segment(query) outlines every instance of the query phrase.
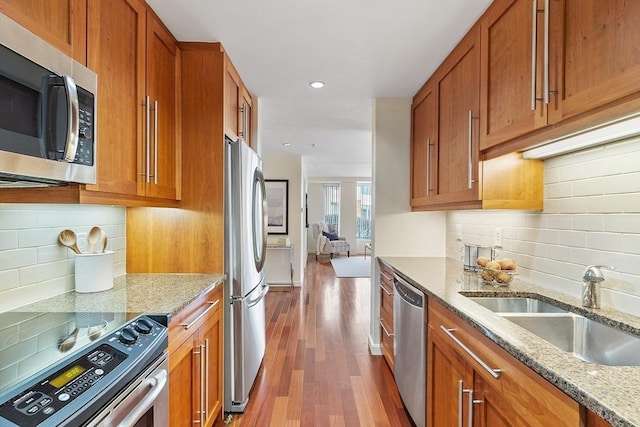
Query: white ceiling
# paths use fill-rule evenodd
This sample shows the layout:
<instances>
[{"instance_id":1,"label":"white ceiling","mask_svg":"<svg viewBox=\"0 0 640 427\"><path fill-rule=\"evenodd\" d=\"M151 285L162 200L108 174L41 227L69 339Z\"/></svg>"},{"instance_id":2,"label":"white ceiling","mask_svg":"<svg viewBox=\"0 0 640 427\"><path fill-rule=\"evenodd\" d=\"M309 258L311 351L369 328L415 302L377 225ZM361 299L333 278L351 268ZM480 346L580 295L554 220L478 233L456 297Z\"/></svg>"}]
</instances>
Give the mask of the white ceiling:
<instances>
[{"instance_id":1,"label":"white ceiling","mask_svg":"<svg viewBox=\"0 0 640 427\"><path fill-rule=\"evenodd\" d=\"M182 0L146 0L179 41L221 41L251 93L259 98L259 131L263 154L297 154L303 156L308 177L369 177L371 173L372 103L375 98L412 97L489 4L492 0ZM324 89L314 90L307 84L313 80L323 80L326 84Z\"/></svg>"}]
</instances>

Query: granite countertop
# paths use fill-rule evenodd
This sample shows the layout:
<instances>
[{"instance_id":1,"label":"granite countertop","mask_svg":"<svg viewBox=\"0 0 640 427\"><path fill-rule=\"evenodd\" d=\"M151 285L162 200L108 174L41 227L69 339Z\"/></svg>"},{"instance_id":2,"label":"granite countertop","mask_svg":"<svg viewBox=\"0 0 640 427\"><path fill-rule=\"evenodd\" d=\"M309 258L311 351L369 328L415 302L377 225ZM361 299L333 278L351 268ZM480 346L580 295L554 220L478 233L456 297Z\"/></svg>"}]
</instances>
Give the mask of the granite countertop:
<instances>
[{"instance_id":1,"label":"granite countertop","mask_svg":"<svg viewBox=\"0 0 640 427\"><path fill-rule=\"evenodd\" d=\"M165 314L174 315L199 296L222 284L224 280L224 274L177 274L128 274L114 278L114 288L105 291L92 293L82 293L70 292L19 308L19 312L121 312L135 314Z\"/></svg>"},{"instance_id":2,"label":"granite countertop","mask_svg":"<svg viewBox=\"0 0 640 427\"><path fill-rule=\"evenodd\" d=\"M447 258L381 257L382 261L426 293L428 297L433 297L472 326L578 402L596 413L615 426L640 426L640 367L612 367L582 361L524 329L466 298L459 292L472 293L483 296L507 293L514 295L529 296L535 294L555 300L571 311L606 323L636 335L640 335L640 318L612 309L587 309L582 307L579 298L530 284L516 278L508 287L496 287L480 284L476 273L465 273L459 261Z\"/></svg>"}]
</instances>

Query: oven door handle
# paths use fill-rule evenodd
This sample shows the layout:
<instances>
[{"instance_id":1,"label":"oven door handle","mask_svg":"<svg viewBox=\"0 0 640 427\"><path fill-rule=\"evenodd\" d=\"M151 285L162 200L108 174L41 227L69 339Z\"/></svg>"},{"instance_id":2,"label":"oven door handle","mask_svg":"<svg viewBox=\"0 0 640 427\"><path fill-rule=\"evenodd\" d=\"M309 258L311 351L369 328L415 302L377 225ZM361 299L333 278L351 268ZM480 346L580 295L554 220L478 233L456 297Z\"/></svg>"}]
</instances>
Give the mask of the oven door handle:
<instances>
[{"instance_id":1,"label":"oven door handle","mask_svg":"<svg viewBox=\"0 0 640 427\"><path fill-rule=\"evenodd\" d=\"M165 387L167 382L167 371L163 368L156 376L145 379L137 388L137 390L150 386L151 388L145 397L140 402L118 425L118 427L133 427L136 423L153 405L157 397L158 397Z\"/></svg>"}]
</instances>

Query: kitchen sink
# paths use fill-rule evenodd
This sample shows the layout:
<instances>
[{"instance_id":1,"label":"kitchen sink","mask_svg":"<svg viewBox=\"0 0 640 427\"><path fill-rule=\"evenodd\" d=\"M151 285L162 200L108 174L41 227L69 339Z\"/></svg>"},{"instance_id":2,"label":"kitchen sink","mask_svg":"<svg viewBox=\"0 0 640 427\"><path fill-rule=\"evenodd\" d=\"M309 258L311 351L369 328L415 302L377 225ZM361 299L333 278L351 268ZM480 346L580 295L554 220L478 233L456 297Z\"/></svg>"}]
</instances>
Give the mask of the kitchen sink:
<instances>
[{"instance_id":1,"label":"kitchen sink","mask_svg":"<svg viewBox=\"0 0 640 427\"><path fill-rule=\"evenodd\" d=\"M500 315L565 351L572 353L578 358L588 362L611 366L640 366L640 337L623 332L601 323L573 313L559 314L540 314L536 315L505 313Z\"/></svg>"},{"instance_id":2,"label":"kitchen sink","mask_svg":"<svg viewBox=\"0 0 640 427\"><path fill-rule=\"evenodd\" d=\"M470 300L496 313L567 313L568 311L549 303L535 298L525 297L466 297Z\"/></svg>"}]
</instances>

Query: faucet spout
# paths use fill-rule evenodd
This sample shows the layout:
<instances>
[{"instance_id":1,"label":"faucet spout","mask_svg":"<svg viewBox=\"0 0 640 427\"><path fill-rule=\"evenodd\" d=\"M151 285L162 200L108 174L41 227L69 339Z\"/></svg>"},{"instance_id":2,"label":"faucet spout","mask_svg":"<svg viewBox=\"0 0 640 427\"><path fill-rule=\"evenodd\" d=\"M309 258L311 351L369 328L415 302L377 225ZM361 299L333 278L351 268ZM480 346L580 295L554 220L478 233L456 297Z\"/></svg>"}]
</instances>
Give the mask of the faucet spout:
<instances>
[{"instance_id":1,"label":"faucet spout","mask_svg":"<svg viewBox=\"0 0 640 427\"><path fill-rule=\"evenodd\" d=\"M604 274L602 273L601 269L615 270L616 267L595 265L592 265L585 268L583 275L582 298L582 306L589 308L600 308L600 283L605 280Z\"/></svg>"}]
</instances>

